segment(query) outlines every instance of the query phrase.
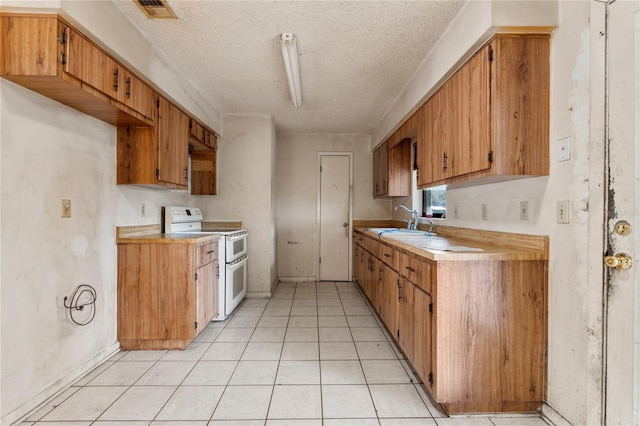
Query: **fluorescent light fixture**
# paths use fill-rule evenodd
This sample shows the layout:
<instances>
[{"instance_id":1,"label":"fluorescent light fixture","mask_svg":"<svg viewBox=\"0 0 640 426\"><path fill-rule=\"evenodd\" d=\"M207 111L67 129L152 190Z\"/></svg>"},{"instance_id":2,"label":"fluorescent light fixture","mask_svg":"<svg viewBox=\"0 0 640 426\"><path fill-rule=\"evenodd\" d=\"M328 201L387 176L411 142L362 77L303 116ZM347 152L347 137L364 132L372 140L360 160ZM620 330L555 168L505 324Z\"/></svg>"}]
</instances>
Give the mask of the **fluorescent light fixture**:
<instances>
[{"instance_id":1,"label":"fluorescent light fixture","mask_svg":"<svg viewBox=\"0 0 640 426\"><path fill-rule=\"evenodd\" d=\"M281 38L281 44L283 57L288 81L289 89L292 101L295 107L299 107L302 102L302 97L297 47L296 38L290 33L282 33Z\"/></svg>"}]
</instances>

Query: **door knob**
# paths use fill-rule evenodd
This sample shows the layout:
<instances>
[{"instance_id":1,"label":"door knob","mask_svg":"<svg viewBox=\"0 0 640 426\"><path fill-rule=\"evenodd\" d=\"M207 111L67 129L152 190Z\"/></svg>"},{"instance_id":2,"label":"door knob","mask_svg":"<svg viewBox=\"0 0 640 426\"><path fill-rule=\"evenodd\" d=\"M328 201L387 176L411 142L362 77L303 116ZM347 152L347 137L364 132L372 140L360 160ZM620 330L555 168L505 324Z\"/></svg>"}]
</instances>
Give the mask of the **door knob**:
<instances>
[{"instance_id":1,"label":"door knob","mask_svg":"<svg viewBox=\"0 0 640 426\"><path fill-rule=\"evenodd\" d=\"M348 227L348 223L343 223L343 227L347 228Z\"/></svg>"},{"instance_id":2,"label":"door knob","mask_svg":"<svg viewBox=\"0 0 640 426\"><path fill-rule=\"evenodd\" d=\"M629 269L632 265L632 258L628 254L624 253L618 253L611 256L606 256L604 259L604 264L611 268L616 268L620 270L625 270Z\"/></svg>"}]
</instances>

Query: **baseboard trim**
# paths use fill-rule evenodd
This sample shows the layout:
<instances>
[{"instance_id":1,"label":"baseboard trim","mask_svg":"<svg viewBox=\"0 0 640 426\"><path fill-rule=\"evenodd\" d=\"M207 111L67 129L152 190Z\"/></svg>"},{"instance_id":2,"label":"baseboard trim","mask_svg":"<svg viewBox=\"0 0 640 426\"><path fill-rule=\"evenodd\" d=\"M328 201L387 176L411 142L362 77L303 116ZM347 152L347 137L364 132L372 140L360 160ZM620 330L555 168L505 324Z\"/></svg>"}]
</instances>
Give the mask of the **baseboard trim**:
<instances>
[{"instance_id":1,"label":"baseboard trim","mask_svg":"<svg viewBox=\"0 0 640 426\"><path fill-rule=\"evenodd\" d=\"M265 291L267 292L247 292L246 297L248 299L259 299L270 298L271 296L271 292L269 291Z\"/></svg>"},{"instance_id":2,"label":"baseboard trim","mask_svg":"<svg viewBox=\"0 0 640 426\"><path fill-rule=\"evenodd\" d=\"M286 276L284 277L278 277L279 281L284 282L315 282L317 277L313 276Z\"/></svg>"},{"instance_id":3,"label":"baseboard trim","mask_svg":"<svg viewBox=\"0 0 640 426\"><path fill-rule=\"evenodd\" d=\"M119 347L119 342L116 342L99 352L83 364L44 389L32 398L13 411L2 417L1 422L2 426L15 424L27 417L32 413L51 400L89 372L107 360L121 349Z\"/></svg>"},{"instance_id":4,"label":"baseboard trim","mask_svg":"<svg viewBox=\"0 0 640 426\"><path fill-rule=\"evenodd\" d=\"M574 426L560 414L552 407L545 402L542 406L541 414L541 418L551 425L556 426Z\"/></svg>"}]
</instances>

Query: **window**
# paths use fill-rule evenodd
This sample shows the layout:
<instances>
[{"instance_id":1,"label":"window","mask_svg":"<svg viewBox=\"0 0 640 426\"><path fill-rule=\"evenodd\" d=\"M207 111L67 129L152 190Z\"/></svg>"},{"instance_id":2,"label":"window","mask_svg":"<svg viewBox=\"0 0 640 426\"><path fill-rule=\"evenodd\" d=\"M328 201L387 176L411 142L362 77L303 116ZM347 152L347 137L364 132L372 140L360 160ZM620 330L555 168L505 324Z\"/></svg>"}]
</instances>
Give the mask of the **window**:
<instances>
[{"instance_id":1,"label":"window","mask_svg":"<svg viewBox=\"0 0 640 426\"><path fill-rule=\"evenodd\" d=\"M445 218L446 216L446 186L440 186L422 190L422 217Z\"/></svg>"}]
</instances>

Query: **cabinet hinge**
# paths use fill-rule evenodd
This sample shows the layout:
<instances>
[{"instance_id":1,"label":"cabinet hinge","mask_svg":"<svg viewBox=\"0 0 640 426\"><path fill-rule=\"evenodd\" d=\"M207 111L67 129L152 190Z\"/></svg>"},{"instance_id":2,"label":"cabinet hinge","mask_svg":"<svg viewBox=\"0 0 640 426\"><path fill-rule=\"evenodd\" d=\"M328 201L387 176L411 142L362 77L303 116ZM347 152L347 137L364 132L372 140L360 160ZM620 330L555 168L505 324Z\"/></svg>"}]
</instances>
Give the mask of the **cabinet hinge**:
<instances>
[{"instance_id":1,"label":"cabinet hinge","mask_svg":"<svg viewBox=\"0 0 640 426\"><path fill-rule=\"evenodd\" d=\"M160 102L159 97L156 101L156 105L158 109L160 106Z\"/></svg>"},{"instance_id":2,"label":"cabinet hinge","mask_svg":"<svg viewBox=\"0 0 640 426\"><path fill-rule=\"evenodd\" d=\"M198 327L198 322L196 322L198 321L194 322L194 328L197 329Z\"/></svg>"},{"instance_id":3,"label":"cabinet hinge","mask_svg":"<svg viewBox=\"0 0 640 426\"><path fill-rule=\"evenodd\" d=\"M400 331L398 330L397 330L397 335L398 339L400 335Z\"/></svg>"},{"instance_id":4,"label":"cabinet hinge","mask_svg":"<svg viewBox=\"0 0 640 426\"><path fill-rule=\"evenodd\" d=\"M322 166L320 166L320 171L322 174Z\"/></svg>"},{"instance_id":5,"label":"cabinet hinge","mask_svg":"<svg viewBox=\"0 0 640 426\"><path fill-rule=\"evenodd\" d=\"M195 273L195 279L197 282L198 278L198 273Z\"/></svg>"},{"instance_id":6,"label":"cabinet hinge","mask_svg":"<svg viewBox=\"0 0 640 426\"><path fill-rule=\"evenodd\" d=\"M431 302L429 305L429 309L428 307L430 313L433 313L433 305Z\"/></svg>"},{"instance_id":7,"label":"cabinet hinge","mask_svg":"<svg viewBox=\"0 0 640 426\"><path fill-rule=\"evenodd\" d=\"M490 62L493 61L493 49L494 48L490 47L488 53L488 59Z\"/></svg>"},{"instance_id":8,"label":"cabinet hinge","mask_svg":"<svg viewBox=\"0 0 640 426\"><path fill-rule=\"evenodd\" d=\"M492 163L493 161L493 151L489 151L488 155L487 156L489 163Z\"/></svg>"},{"instance_id":9,"label":"cabinet hinge","mask_svg":"<svg viewBox=\"0 0 640 426\"><path fill-rule=\"evenodd\" d=\"M321 257L319 257L319 264L321 264Z\"/></svg>"},{"instance_id":10,"label":"cabinet hinge","mask_svg":"<svg viewBox=\"0 0 640 426\"><path fill-rule=\"evenodd\" d=\"M159 168L156 168L156 177L159 178L160 172Z\"/></svg>"},{"instance_id":11,"label":"cabinet hinge","mask_svg":"<svg viewBox=\"0 0 640 426\"><path fill-rule=\"evenodd\" d=\"M431 371L428 375L428 382L432 384L433 384L433 374Z\"/></svg>"}]
</instances>

